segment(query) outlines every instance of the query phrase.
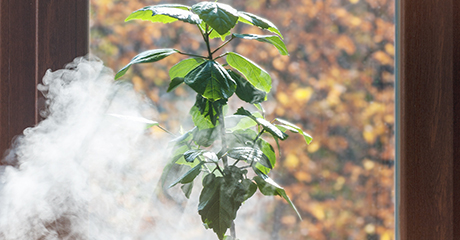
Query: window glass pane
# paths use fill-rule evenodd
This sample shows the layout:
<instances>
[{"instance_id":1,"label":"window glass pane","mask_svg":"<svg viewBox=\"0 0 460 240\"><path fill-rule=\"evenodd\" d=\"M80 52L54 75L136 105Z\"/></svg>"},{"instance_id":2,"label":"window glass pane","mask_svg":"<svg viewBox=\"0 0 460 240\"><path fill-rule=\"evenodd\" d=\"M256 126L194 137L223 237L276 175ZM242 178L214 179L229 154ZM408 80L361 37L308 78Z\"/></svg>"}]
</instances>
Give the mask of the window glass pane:
<instances>
[{"instance_id":1,"label":"window glass pane","mask_svg":"<svg viewBox=\"0 0 460 240\"><path fill-rule=\"evenodd\" d=\"M239 52L261 65L273 77L274 87L264 106L270 119L281 117L299 125L315 139L307 147L300 136L293 135L286 141L281 143L281 156L271 176L284 187L304 218L301 222L283 199L258 196L244 204L236 222L237 234L243 239L332 239L374 239L387 240L394 239L394 67L394 0L237 0L220 2L230 4L239 10L250 12L271 20L281 30L290 55L282 57L272 45L249 41L233 41L226 50ZM207 50L201 43L196 26L180 22L166 24L139 21L123 22L131 12L147 5L166 3L177 3L192 5L198 1L167 1L91 0L91 52L103 60L105 64L117 71L129 62L133 56L145 50L159 48L173 48L199 53ZM173 92L166 93L169 83L168 70L184 56L173 55L157 63L133 66L123 79L131 79L136 89L145 92L159 109L159 121L176 132L182 124L186 129L191 124L183 121L194 101L192 92L183 85ZM198 228L184 228L175 230L187 232L183 239L213 239L212 232L200 226L196 205L186 208L194 208L190 217ZM235 29L241 33L272 34L254 27L240 25ZM156 219L144 218L143 221L162 222L161 218ZM177 220L185 218L178 214ZM220 40L214 40L216 47Z\"/></svg>"}]
</instances>

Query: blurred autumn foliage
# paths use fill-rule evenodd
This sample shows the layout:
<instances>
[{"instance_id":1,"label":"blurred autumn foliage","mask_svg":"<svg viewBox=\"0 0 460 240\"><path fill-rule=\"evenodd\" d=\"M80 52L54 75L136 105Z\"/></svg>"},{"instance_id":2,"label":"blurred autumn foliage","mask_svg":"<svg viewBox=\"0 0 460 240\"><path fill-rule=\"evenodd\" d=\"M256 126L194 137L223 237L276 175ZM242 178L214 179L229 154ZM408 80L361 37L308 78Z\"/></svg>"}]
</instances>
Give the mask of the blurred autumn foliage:
<instances>
[{"instance_id":1,"label":"blurred autumn foliage","mask_svg":"<svg viewBox=\"0 0 460 240\"><path fill-rule=\"evenodd\" d=\"M263 225L274 239L348 239L389 240L394 238L394 39L394 0L244 0L222 1L239 10L250 12L269 19L279 28L289 51L290 56L280 56L276 48L268 44L262 45L251 41L237 40L228 45L227 49L243 53L268 71L274 80L275 87L264 106L271 119L276 116L286 119L300 126L314 138L312 144L305 146L300 136L293 136L281 145L281 157L272 176L284 187L305 219L301 222L281 198L271 206ZM124 19L133 11L145 6L163 3L177 3L192 5L199 1L173 0L91 0L91 51L113 69L118 70L127 63L139 52L150 49L170 47L190 52L205 52L205 46L200 44L197 27L180 21L166 25L137 21L125 23ZM184 57L179 55L173 55L157 63L134 66L123 79L132 79L137 90L145 92L158 108L160 121L176 132L193 102L194 95L184 85L171 93L165 93L169 82L168 69ZM259 29L239 24L235 29L242 33L270 34ZM215 45L221 44L221 40L215 39Z\"/></svg>"}]
</instances>

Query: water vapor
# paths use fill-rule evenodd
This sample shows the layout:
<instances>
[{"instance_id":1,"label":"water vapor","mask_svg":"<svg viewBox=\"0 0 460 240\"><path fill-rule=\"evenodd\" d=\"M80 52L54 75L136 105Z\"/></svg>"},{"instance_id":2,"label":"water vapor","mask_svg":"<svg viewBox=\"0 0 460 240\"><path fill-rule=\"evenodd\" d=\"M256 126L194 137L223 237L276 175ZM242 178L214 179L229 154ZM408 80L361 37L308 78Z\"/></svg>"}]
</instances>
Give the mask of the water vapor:
<instances>
[{"instance_id":1,"label":"water vapor","mask_svg":"<svg viewBox=\"0 0 460 240\"><path fill-rule=\"evenodd\" d=\"M115 83L112 70L104 66L101 61L93 57L79 57L63 69L54 72L48 71L38 88L46 98L47 108L42 114L46 117L36 127L25 129L23 134L16 139L12 149L8 151L4 161L14 166L0 166L0 240L31 239L169 239L215 239L215 235L203 227L196 209L199 191L195 189L189 202L182 195L179 188L171 189L167 198L161 197L157 188L159 179L168 156L167 146L168 138L163 135L161 139L149 133L144 122L135 119L155 119L157 114L154 108L133 91L129 83ZM243 207L237 218L237 230L241 230L240 239L269 239L262 233L256 234L259 214L256 210Z\"/></svg>"}]
</instances>

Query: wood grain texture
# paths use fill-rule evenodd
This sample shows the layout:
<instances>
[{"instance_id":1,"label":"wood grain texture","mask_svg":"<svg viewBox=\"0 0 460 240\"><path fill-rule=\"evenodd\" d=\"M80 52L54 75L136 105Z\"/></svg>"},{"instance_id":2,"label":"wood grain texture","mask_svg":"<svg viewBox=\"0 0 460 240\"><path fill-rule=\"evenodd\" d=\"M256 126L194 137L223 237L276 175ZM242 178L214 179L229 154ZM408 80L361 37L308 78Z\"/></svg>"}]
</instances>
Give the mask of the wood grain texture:
<instances>
[{"instance_id":1,"label":"wood grain texture","mask_svg":"<svg viewBox=\"0 0 460 240\"><path fill-rule=\"evenodd\" d=\"M0 5L1 9L1 44L0 49L1 55L0 59L1 63L0 82L0 99L1 101L0 108L1 117L0 132L1 137L0 146L1 155L8 148L13 137L21 133L26 127L35 126L35 73L36 69L35 58L36 47L35 40L35 18L36 0L24 0L20 1L8 0L2 0Z\"/></svg>"},{"instance_id":2,"label":"wood grain texture","mask_svg":"<svg viewBox=\"0 0 460 240\"><path fill-rule=\"evenodd\" d=\"M454 213L454 202L460 199L454 199L454 176L453 172L454 162L454 78L453 69L454 65L453 42L453 0L429 0L421 2L414 0L401 0L400 33L400 89L401 93L400 106L401 113L400 118L400 175L400 236L402 240L436 239L449 240L460 239L460 235L454 236Z\"/></svg>"},{"instance_id":3,"label":"wood grain texture","mask_svg":"<svg viewBox=\"0 0 460 240\"><path fill-rule=\"evenodd\" d=\"M36 85L40 82L47 69L55 70L61 68L67 63L72 61L75 57L85 55L88 51L89 0L0 0L0 29L1 33L0 40L0 64L1 68L0 77L0 155L10 146L13 137L21 133L27 127L34 126L40 119L38 112L40 108L40 95L36 90Z\"/></svg>"},{"instance_id":4,"label":"wood grain texture","mask_svg":"<svg viewBox=\"0 0 460 240\"><path fill-rule=\"evenodd\" d=\"M453 174L454 194L454 219L453 223L454 231L454 235L456 239L460 239L460 1L453 1L454 6L453 7L453 28L454 26L453 33L453 79L454 87L453 85L454 94L453 92L454 110L454 142L453 146L454 150L454 158L453 156L454 164Z\"/></svg>"}]
</instances>

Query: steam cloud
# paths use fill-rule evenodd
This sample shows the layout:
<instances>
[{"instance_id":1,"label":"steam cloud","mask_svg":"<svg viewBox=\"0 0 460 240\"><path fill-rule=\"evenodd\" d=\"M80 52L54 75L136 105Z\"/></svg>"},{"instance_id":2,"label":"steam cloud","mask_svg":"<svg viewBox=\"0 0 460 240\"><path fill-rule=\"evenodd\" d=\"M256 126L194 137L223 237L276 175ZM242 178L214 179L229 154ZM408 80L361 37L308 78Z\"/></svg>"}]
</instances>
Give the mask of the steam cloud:
<instances>
[{"instance_id":1,"label":"steam cloud","mask_svg":"<svg viewBox=\"0 0 460 240\"><path fill-rule=\"evenodd\" d=\"M152 107L142 101L129 84L114 83L112 70L104 66L100 60L90 57L82 57L76 59L64 69L53 72L48 71L38 89L43 92L47 100L46 118L35 127L24 130L24 134L18 137L3 161L16 166L0 166L0 240L39 239L169 239L215 239L213 232L203 227L196 209L199 191L195 188L189 202L185 199L178 188L167 190L171 194L167 200L156 193L159 178L168 153L165 149L168 141L148 134L144 123L113 117L112 114L155 119L156 114ZM268 239L265 233L257 231L261 212L248 204L269 204L271 200L264 197L262 201L253 199L243 205L236 222L238 239Z\"/></svg>"}]
</instances>

